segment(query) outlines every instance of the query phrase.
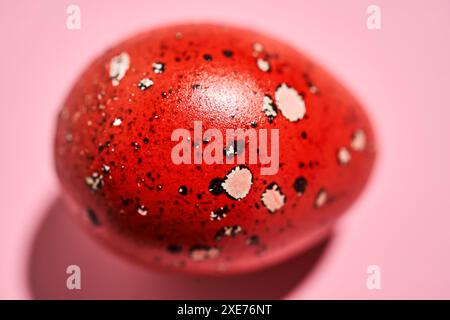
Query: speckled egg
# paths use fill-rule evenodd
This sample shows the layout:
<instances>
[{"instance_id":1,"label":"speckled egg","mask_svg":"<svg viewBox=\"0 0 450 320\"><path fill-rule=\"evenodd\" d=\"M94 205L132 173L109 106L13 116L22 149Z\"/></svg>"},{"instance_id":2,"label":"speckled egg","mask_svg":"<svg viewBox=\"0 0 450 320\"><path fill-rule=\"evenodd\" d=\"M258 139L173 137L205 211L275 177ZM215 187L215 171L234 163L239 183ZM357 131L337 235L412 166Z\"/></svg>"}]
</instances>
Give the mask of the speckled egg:
<instances>
[{"instance_id":1,"label":"speckled egg","mask_svg":"<svg viewBox=\"0 0 450 320\"><path fill-rule=\"evenodd\" d=\"M55 140L56 170L66 198L75 207L74 214L88 232L107 246L148 268L203 274L228 274L254 270L276 263L300 252L327 236L337 219L355 199L367 181L375 159L373 131L365 112L348 91L322 68L293 48L272 38L246 29L206 24L187 24L154 29L127 39L102 54L79 77L69 94L59 114Z\"/></svg>"}]
</instances>

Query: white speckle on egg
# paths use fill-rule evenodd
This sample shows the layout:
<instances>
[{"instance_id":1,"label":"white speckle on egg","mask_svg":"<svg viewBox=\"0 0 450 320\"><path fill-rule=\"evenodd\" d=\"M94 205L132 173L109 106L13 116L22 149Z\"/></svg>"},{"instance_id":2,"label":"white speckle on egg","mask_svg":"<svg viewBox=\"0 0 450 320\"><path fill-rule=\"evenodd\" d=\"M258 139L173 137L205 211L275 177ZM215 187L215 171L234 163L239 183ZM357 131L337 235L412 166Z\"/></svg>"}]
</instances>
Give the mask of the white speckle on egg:
<instances>
[{"instance_id":1,"label":"white speckle on egg","mask_svg":"<svg viewBox=\"0 0 450 320\"><path fill-rule=\"evenodd\" d=\"M137 208L138 215L139 213L142 216L146 216L148 212L147 208L145 206L141 205Z\"/></svg>"},{"instance_id":2,"label":"white speckle on egg","mask_svg":"<svg viewBox=\"0 0 450 320\"><path fill-rule=\"evenodd\" d=\"M253 51L259 53L263 51L264 50L264 46L260 43L254 43L253 46Z\"/></svg>"},{"instance_id":3,"label":"white speckle on egg","mask_svg":"<svg viewBox=\"0 0 450 320\"><path fill-rule=\"evenodd\" d=\"M262 195L261 200L264 206L272 213L280 209L284 206L285 202L285 196L281 191L280 187L275 183L271 183L267 188Z\"/></svg>"},{"instance_id":4,"label":"white speckle on egg","mask_svg":"<svg viewBox=\"0 0 450 320\"><path fill-rule=\"evenodd\" d=\"M102 172L106 174L110 172L111 169L110 166L109 166L105 164L103 164L102 167Z\"/></svg>"},{"instance_id":5,"label":"white speckle on egg","mask_svg":"<svg viewBox=\"0 0 450 320\"><path fill-rule=\"evenodd\" d=\"M349 163L351 159L351 155L348 149L344 147L340 147L337 153L337 157L339 164L344 165L348 164Z\"/></svg>"},{"instance_id":6,"label":"white speckle on egg","mask_svg":"<svg viewBox=\"0 0 450 320\"><path fill-rule=\"evenodd\" d=\"M261 58L258 58L257 61L257 65L260 70L264 72L266 72L270 71L270 65L268 61Z\"/></svg>"},{"instance_id":7,"label":"white speckle on egg","mask_svg":"<svg viewBox=\"0 0 450 320\"><path fill-rule=\"evenodd\" d=\"M251 188L252 182L252 175L251 171L247 168L243 166L237 166L227 174L224 180L221 185L225 192L232 198L236 200L240 200L246 196L249 192Z\"/></svg>"},{"instance_id":8,"label":"white speckle on egg","mask_svg":"<svg viewBox=\"0 0 450 320\"><path fill-rule=\"evenodd\" d=\"M295 122L301 119L305 116L306 112L306 108L304 100L302 96L295 89L288 86L283 82L275 91L275 97L276 103L283 116L287 118L290 122Z\"/></svg>"},{"instance_id":9,"label":"white speckle on egg","mask_svg":"<svg viewBox=\"0 0 450 320\"><path fill-rule=\"evenodd\" d=\"M152 86L153 86L154 83L152 79L148 78L143 78L138 84L139 89L142 91L146 90Z\"/></svg>"},{"instance_id":10,"label":"white speckle on egg","mask_svg":"<svg viewBox=\"0 0 450 320\"><path fill-rule=\"evenodd\" d=\"M218 248L205 246L197 246L190 249L190 256L193 261L200 261L217 258L219 256L220 252Z\"/></svg>"},{"instance_id":11,"label":"white speckle on egg","mask_svg":"<svg viewBox=\"0 0 450 320\"><path fill-rule=\"evenodd\" d=\"M164 64L160 62L156 62L152 64L153 72L157 74L163 73L165 70L165 64Z\"/></svg>"},{"instance_id":12,"label":"white speckle on egg","mask_svg":"<svg viewBox=\"0 0 450 320\"><path fill-rule=\"evenodd\" d=\"M326 190L324 189L320 189L317 195L316 194L315 202L314 204L316 208L319 208L323 206L327 202L328 198L328 194Z\"/></svg>"},{"instance_id":13,"label":"white speckle on egg","mask_svg":"<svg viewBox=\"0 0 450 320\"><path fill-rule=\"evenodd\" d=\"M352 149L356 151L361 151L365 149L366 145L366 136L364 131L362 130L358 130L353 133L351 144Z\"/></svg>"},{"instance_id":14,"label":"white speckle on egg","mask_svg":"<svg viewBox=\"0 0 450 320\"><path fill-rule=\"evenodd\" d=\"M120 126L122 124L122 120L119 118L115 118L112 124L114 126Z\"/></svg>"},{"instance_id":15,"label":"white speckle on egg","mask_svg":"<svg viewBox=\"0 0 450 320\"><path fill-rule=\"evenodd\" d=\"M97 173L98 172L93 172L91 176L86 177L85 180L86 185L90 187L90 189L94 192L102 188L103 186L103 176Z\"/></svg>"},{"instance_id":16,"label":"white speckle on egg","mask_svg":"<svg viewBox=\"0 0 450 320\"><path fill-rule=\"evenodd\" d=\"M130 58L128 54L124 52L116 56L115 56L111 59L110 64L109 72L109 76L112 81L112 85L115 86L119 85L120 81L122 80L130 66Z\"/></svg>"},{"instance_id":17,"label":"white speckle on egg","mask_svg":"<svg viewBox=\"0 0 450 320\"><path fill-rule=\"evenodd\" d=\"M318 92L318 88L316 86L312 85L311 86L310 84L309 89L312 94L317 94Z\"/></svg>"},{"instance_id":18,"label":"white speckle on egg","mask_svg":"<svg viewBox=\"0 0 450 320\"><path fill-rule=\"evenodd\" d=\"M242 227L238 226L239 225L235 225L233 226L225 226L220 230L216 233L215 238L216 241L218 241L222 239L224 237L234 237L239 234L243 231Z\"/></svg>"},{"instance_id":19,"label":"white speckle on egg","mask_svg":"<svg viewBox=\"0 0 450 320\"><path fill-rule=\"evenodd\" d=\"M269 95L265 95L263 98L263 105L262 110L267 117L269 118L269 122L271 122L277 115L276 108L271 97Z\"/></svg>"}]
</instances>

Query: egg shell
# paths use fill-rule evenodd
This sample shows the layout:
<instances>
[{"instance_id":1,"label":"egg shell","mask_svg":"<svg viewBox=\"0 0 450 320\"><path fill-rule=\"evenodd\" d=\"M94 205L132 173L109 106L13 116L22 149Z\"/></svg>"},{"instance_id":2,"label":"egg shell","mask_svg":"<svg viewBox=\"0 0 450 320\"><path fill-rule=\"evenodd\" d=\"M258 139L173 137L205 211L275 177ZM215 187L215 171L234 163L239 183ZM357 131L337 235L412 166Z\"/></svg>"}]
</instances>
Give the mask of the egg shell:
<instances>
[{"instance_id":1,"label":"egg shell","mask_svg":"<svg viewBox=\"0 0 450 320\"><path fill-rule=\"evenodd\" d=\"M368 180L375 158L374 134L367 116L358 101L336 80L308 57L284 43L250 30L228 26L205 24L186 24L159 28L138 34L114 46L99 57L80 75L67 97L58 117L54 153L57 172L65 197L75 208L72 213L88 232L107 246L148 268L179 272L216 275L251 271L274 264L302 251L327 236L337 219L356 198ZM273 175L261 174L262 163L205 164L175 164L170 154L177 143L170 138L175 129L188 129L192 134L192 153L202 150L211 142L204 138L194 140L194 121L201 121L203 131L214 127L225 135L227 129L279 130L279 171ZM237 141L232 146L224 144L224 156L236 160L238 142L246 146L248 142Z\"/></svg>"}]
</instances>

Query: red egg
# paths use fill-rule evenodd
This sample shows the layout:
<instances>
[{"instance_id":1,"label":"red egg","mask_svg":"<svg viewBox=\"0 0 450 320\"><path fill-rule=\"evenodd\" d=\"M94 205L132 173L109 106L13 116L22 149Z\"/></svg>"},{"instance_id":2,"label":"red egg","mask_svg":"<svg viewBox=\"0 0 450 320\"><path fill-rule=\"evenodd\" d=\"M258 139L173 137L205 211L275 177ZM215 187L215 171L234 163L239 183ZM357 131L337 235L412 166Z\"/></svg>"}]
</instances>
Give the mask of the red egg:
<instances>
[{"instance_id":1,"label":"red egg","mask_svg":"<svg viewBox=\"0 0 450 320\"><path fill-rule=\"evenodd\" d=\"M227 274L255 270L278 262L304 250L326 236L338 218L355 199L367 181L375 159L373 131L364 110L351 94L321 67L288 45L256 32L227 26L193 24L171 26L145 32L130 38L115 46L96 59L79 78L69 94L59 115L55 141L56 170L66 197L77 208L74 213L88 231L112 249L150 268L202 274Z\"/></svg>"}]
</instances>

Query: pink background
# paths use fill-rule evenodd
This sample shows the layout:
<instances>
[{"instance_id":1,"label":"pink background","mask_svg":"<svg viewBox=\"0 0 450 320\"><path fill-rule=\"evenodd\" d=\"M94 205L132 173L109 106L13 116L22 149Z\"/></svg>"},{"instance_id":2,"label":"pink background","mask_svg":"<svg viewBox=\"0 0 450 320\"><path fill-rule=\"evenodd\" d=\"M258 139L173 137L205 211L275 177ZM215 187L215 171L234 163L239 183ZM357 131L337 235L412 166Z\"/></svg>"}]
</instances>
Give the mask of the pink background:
<instances>
[{"instance_id":1,"label":"pink background","mask_svg":"<svg viewBox=\"0 0 450 320\"><path fill-rule=\"evenodd\" d=\"M450 134L450 1L409 1L260 1L180 1L73 1L81 7L82 27L78 32L66 29L66 8L71 1L0 1L1 58L0 63L1 148L0 183L0 298L276 298L299 299L326 298L450 298L450 149L448 141ZM192 20L224 21L251 27L284 39L313 56L346 84L366 106L374 122L381 147L375 172L364 194L340 222L328 243L277 267L254 274L228 279L197 279L156 274L132 265L101 249L74 226L65 213L66 208L59 199L51 152L55 115L67 91L80 71L93 57L118 40L144 28L172 22ZM65 289L65 267L70 264L79 264L82 271L82 291L75 292ZM373 2L382 8L382 30L370 32L366 27L366 7ZM382 273L382 289L373 291L366 289L366 267L372 264L380 265Z\"/></svg>"}]
</instances>

